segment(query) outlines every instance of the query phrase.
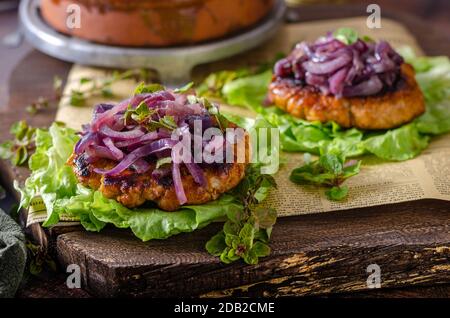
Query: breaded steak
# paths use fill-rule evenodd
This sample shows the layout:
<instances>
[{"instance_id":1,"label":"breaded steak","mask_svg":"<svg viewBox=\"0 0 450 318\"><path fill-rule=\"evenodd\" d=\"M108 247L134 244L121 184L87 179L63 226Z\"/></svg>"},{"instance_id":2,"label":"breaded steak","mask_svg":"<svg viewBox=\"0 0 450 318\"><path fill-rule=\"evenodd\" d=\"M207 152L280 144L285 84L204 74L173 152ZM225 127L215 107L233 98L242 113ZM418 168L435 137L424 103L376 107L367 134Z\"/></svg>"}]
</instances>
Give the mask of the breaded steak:
<instances>
[{"instance_id":1,"label":"breaded steak","mask_svg":"<svg viewBox=\"0 0 450 318\"><path fill-rule=\"evenodd\" d=\"M180 205L177 199L173 183L170 175L157 180L151 175L156 165L152 164L150 170L141 175L130 168L115 176L108 176L99 174L93 171L96 168L109 169L115 166L115 161L104 159L92 163L88 163L85 158L84 154L79 155L73 154L68 162L72 167L80 183L90 188L99 190L105 197L116 200L125 206L131 208L139 206L148 201L152 201L156 203L159 208L168 211L173 211L179 209ZM203 187L197 184L184 166L181 168L182 181L185 191L187 199L186 205L202 204L216 199L222 194L230 190L239 184L245 175L246 163L225 163L217 164L205 165L204 172L207 182L207 186Z\"/></svg>"},{"instance_id":2,"label":"breaded steak","mask_svg":"<svg viewBox=\"0 0 450 318\"><path fill-rule=\"evenodd\" d=\"M395 90L386 92L371 96L359 97L338 97L331 95L324 95L319 91L304 87L298 86L287 80L274 78L269 87L268 98L273 104L296 117L312 121L328 122L333 121L346 128L354 127L369 130L388 129L396 127L411 121L425 111L425 102L421 91L415 79L415 73L411 65L405 63L401 64L401 78L398 82Z\"/></svg>"}]
</instances>

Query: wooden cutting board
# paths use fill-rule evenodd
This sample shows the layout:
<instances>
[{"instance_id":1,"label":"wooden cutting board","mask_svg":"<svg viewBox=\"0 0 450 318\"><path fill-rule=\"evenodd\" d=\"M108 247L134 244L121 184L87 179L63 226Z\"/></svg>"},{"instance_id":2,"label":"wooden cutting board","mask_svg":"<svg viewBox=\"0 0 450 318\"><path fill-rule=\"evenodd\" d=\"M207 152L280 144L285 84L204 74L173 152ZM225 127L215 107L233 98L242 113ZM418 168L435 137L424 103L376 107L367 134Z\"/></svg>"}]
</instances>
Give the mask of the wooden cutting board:
<instances>
[{"instance_id":1,"label":"wooden cutting board","mask_svg":"<svg viewBox=\"0 0 450 318\"><path fill-rule=\"evenodd\" d=\"M182 234L163 241L141 242L127 231L109 228L99 233L91 233L79 228L50 230L50 238L57 236L56 252L63 266L74 263L80 265L83 281L83 287L93 294L103 296L181 296L198 295L217 296L228 295L251 296L305 295L367 290L367 267L371 264L377 264L381 270L382 288L445 283L450 283L450 204L446 201L422 200L413 202L376 207L291 217L280 219L274 230L271 245L273 253L254 267L240 263L224 265L204 251L204 242L219 230L220 224L215 224L194 233ZM25 102L19 91L26 86L30 100L40 95L49 94L49 87L39 83L51 82L53 74L65 75L68 69L67 64L49 58L35 51L16 70L12 77L10 106ZM9 123L25 115L23 109L8 112L8 117L0 115L1 139L5 138ZM2 168L2 176L6 179L16 178L23 180L27 173L26 168L14 169ZM49 110L36 116L32 120L35 125L48 125L55 111ZM33 232L44 234L39 227L34 227ZM40 236L45 243L47 236Z\"/></svg>"}]
</instances>

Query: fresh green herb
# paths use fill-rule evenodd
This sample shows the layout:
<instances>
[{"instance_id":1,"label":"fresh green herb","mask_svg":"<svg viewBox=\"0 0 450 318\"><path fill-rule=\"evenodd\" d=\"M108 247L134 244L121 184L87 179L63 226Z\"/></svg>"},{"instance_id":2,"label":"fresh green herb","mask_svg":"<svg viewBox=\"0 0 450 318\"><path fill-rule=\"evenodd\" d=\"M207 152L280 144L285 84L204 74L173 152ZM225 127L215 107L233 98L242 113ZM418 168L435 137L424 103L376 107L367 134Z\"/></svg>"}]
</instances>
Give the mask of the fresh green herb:
<instances>
[{"instance_id":1,"label":"fresh green herb","mask_svg":"<svg viewBox=\"0 0 450 318\"><path fill-rule=\"evenodd\" d=\"M339 154L328 153L320 156L318 160L313 161L293 170L290 175L290 180L296 184L305 185L311 184L318 186L324 186L330 188L326 193L327 197L331 200L343 200L347 195L349 189L345 186L341 186L344 181L353 176L359 173L360 169L361 161L351 160L345 163L345 157Z\"/></svg>"},{"instance_id":2,"label":"fresh green herb","mask_svg":"<svg viewBox=\"0 0 450 318\"><path fill-rule=\"evenodd\" d=\"M363 35L361 38L364 42L370 43L374 43L375 41L374 39L367 35Z\"/></svg>"},{"instance_id":3,"label":"fresh green herb","mask_svg":"<svg viewBox=\"0 0 450 318\"><path fill-rule=\"evenodd\" d=\"M156 110L149 108L145 101L142 101L137 107L133 109L131 106L128 107L124 115L125 125L126 125L134 121L141 124L144 123L149 122L153 119L150 118L156 113Z\"/></svg>"},{"instance_id":4,"label":"fresh green herb","mask_svg":"<svg viewBox=\"0 0 450 318\"><path fill-rule=\"evenodd\" d=\"M338 40L348 45L355 43L358 39L358 34L354 29L346 27L342 27L334 31L333 36Z\"/></svg>"},{"instance_id":5,"label":"fresh green herb","mask_svg":"<svg viewBox=\"0 0 450 318\"><path fill-rule=\"evenodd\" d=\"M81 106L85 105L86 99L85 95L82 91L76 90L72 90L70 96L70 104L74 106Z\"/></svg>"},{"instance_id":6,"label":"fresh green herb","mask_svg":"<svg viewBox=\"0 0 450 318\"><path fill-rule=\"evenodd\" d=\"M209 98L223 98L222 92L222 88L228 83L239 78L251 75L250 71L246 69L241 69L234 71L222 71L210 74L196 89L198 95L203 96Z\"/></svg>"},{"instance_id":7,"label":"fresh green herb","mask_svg":"<svg viewBox=\"0 0 450 318\"><path fill-rule=\"evenodd\" d=\"M235 197L244 204L244 208L229 211L227 214L228 219L225 223L222 230L206 243L206 249L211 255L219 256L222 262L226 263L230 263L239 259L243 259L248 264L257 264L260 257L264 257L270 254L270 248L268 244L273 226L276 221L277 215L274 209L256 206L266 197L269 188L277 186L272 176L261 174L259 165L255 164L248 167L246 173L246 178L232 192Z\"/></svg>"},{"instance_id":8,"label":"fresh green herb","mask_svg":"<svg viewBox=\"0 0 450 318\"><path fill-rule=\"evenodd\" d=\"M0 144L0 159L10 160L12 164L16 166L20 166L24 164L28 161L30 155L35 147L34 138L36 129L30 126L24 121L20 121L13 124L9 132L14 136L13 140L7 141Z\"/></svg>"},{"instance_id":9,"label":"fresh green herb","mask_svg":"<svg viewBox=\"0 0 450 318\"><path fill-rule=\"evenodd\" d=\"M26 111L31 114L33 115L38 113L39 112L49 108L50 106L61 98L62 94L62 79L58 76L54 76L53 81L53 96L49 97L41 97L43 96L38 97L36 101L33 102L26 107Z\"/></svg>"},{"instance_id":10,"label":"fresh green herb","mask_svg":"<svg viewBox=\"0 0 450 318\"><path fill-rule=\"evenodd\" d=\"M164 128L170 130L174 130L178 128L178 127L173 116L166 115L163 117L159 118L159 120L154 120L150 119L147 123L146 126L149 131L153 131L159 128Z\"/></svg>"},{"instance_id":11,"label":"fresh green herb","mask_svg":"<svg viewBox=\"0 0 450 318\"><path fill-rule=\"evenodd\" d=\"M57 269L56 263L49 254L47 249L41 245L36 245L31 242L27 239L26 246L28 253L28 258L29 262L28 265L30 274L35 275L39 275L43 269L49 269L55 273Z\"/></svg>"},{"instance_id":12,"label":"fresh green herb","mask_svg":"<svg viewBox=\"0 0 450 318\"><path fill-rule=\"evenodd\" d=\"M170 157L165 157L158 159L156 163L156 169L157 169L165 165L171 164L172 162L172 158Z\"/></svg>"},{"instance_id":13,"label":"fresh green herb","mask_svg":"<svg viewBox=\"0 0 450 318\"><path fill-rule=\"evenodd\" d=\"M184 86L180 88L175 89L174 92L175 93L182 93L180 94L188 92L194 85L194 84L195 83L191 82L189 83Z\"/></svg>"},{"instance_id":14,"label":"fresh green herb","mask_svg":"<svg viewBox=\"0 0 450 318\"><path fill-rule=\"evenodd\" d=\"M166 88L162 85L157 83L145 84L145 82L141 82L135 89L134 94L135 95L147 93L154 93L165 89Z\"/></svg>"}]
</instances>

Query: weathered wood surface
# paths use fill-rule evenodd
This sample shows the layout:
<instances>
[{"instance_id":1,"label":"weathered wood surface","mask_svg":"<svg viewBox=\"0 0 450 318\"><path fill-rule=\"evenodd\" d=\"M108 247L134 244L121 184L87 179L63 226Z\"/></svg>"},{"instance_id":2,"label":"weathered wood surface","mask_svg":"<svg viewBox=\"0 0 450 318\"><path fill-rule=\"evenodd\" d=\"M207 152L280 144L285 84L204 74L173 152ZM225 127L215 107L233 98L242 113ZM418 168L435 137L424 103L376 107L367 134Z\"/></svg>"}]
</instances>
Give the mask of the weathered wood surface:
<instances>
[{"instance_id":1,"label":"weathered wood surface","mask_svg":"<svg viewBox=\"0 0 450 318\"><path fill-rule=\"evenodd\" d=\"M424 200L419 202L372 208L281 219L275 228L272 245L273 255L254 267L238 264L224 266L204 252L204 242L219 228L216 224L196 233L181 235L168 240L145 243L136 240L129 232L109 229L99 234L89 233L72 228L73 232L59 235L60 231L44 232L38 227L33 227L33 235L51 243L58 237L57 251L63 263L71 263L76 260L82 265L85 287L94 293L107 296L116 295L207 295L211 296L232 295L296 295L338 292L342 293L366 290L366 266L374 262L382 268L382 287L395 287L449 283L450 207L446 202ZM32 118L25 110L26 105L40 95L51 94L53 76L57 74L64 78L70 68L70 64L53 59L33 50L14 71L11 77L9 89L11 97L7 107L0 109L0 141L7 137L10 124L19 119L26 119L34 126L48 126L54 118L55 109L50 109ZM429 29L425 21L409 18L404 20L428 54L450 54L450 44L445 37ZM1 178L10 186L14 178L22 182L28 174L27 169L14 167L0 161ZM314 19L315 9L301 9L300 18ZM339 16L359 15L364 11L349 8L342 10Z\"/></svg>"},{"instance_id":2,"label":"weathered wood surface","mask_svg":"<svg viewBox=\"0 0 450 318\"><path fill-rule=\"evenodd\" d=\"M256 267L238 263L228 266L219 263L217 259L204 252L204 243L219 229L217 224L195 233L178 235L167 240L143 243L125 231L110 229L97 233L78 231L60 235L57 243L60 259L63 264L81 263L84 283L89 292L103 296L180 296L194 295L217 296L227 295L246 296L274 296L305 295L368 290L366 269L369 264L377 264L381 267L382 287L394 287L446 283L450 283L450 203L422 200L411 203L391 205L377 208L318 214L280 219L274 230L271 245L273 252L271 256L263 259Z\"/></svg>"}]
</instances>

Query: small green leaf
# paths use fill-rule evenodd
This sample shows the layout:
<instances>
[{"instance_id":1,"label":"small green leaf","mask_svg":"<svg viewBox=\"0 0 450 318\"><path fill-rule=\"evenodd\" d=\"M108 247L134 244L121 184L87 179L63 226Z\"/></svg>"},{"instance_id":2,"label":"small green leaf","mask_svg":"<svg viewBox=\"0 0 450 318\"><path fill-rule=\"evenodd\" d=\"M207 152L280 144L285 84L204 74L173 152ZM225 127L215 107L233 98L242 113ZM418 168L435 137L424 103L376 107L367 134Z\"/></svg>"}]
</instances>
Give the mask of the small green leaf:
<instances>
[{"instance_id":1,"label":"small green leaf","mask_svg":"<svg viewBox=\"0 0 450 318\"><path fill-rule=\"evenodd\" d=\"M22 146L18 148L17 149L14 154L12 161L15 166L19 166L23 164L27 161L28 157L28 153L26 147Z\"/></svg>"},{"instance_id":2,"label":"small green leaf","mask_svg":"<svg viewBox=\"0 0 450 318\"><path fill-rule=\"evenodd\" d=\"M255 220L255 225L257 228L266 229L271 227L275 224L277 217L277 213L275 209L262 207L258 207L253 211L253 215Z\"/></svg>"},{"instance_id":3,"label":"small green leaf","mask_svg":"<svg viewBox=\"0 0 450 318\"><path fill-rule=\"evenodd\" d=\"M168 129L176 129L177 127L177 125L173 116L171 116L165 115L164 117L160 119L160 121L161 125Z\"/></svg>"},{"instance_id":4,"label":"small green leaf","mask_svg":"<svg viewBox=\"0 0 450 318\"><path fill-rule=\"evenodd\" d=\"M320 156L319 163L323 168L326 172L330 172L334 174L339 174L342 172L343 168L342 158L332 154L327 154Z\"/></svg>"},{"instance_id":5,"label":"small green leaf","mask_svg":"<svg viewBox=\"0 0 450 318\"><path fill-rule=\"evenodd\" d=\"M252 248L252 250L250 251L254 252L257 257L265 257L269 255L271 250L269 246L268 245L261 242L256 242Z\"/></svg>"},{"instance_id":6,"label":"small green leaf","mask_svg":"<svg viewBox=\"0 0 450 318\"><path fill-rule=\"evenodd\" d=\"M232 260L228 259L228 256L229 249L228 247L226 248L225 249L220 256L220 259L223 263L228 264L232 262L230 261Z\"/></svg>"},{"instance_id":7,"label":"small green leaf","mask_svg":"<svg viewBox=\"0 0 450 318\"><path fill-rule=\"evenodd\" d=\"M344 200L348 193L348 186L344 185L345 186L334 186L331 188L325 191L326 195L327 195L328 199L335 201L339 201Z\"/></svg>"},{"instance_id":8,"label":"small green leaf","mask_svg":"<svg viewBox=\"0 0 450 318\"><path fill-rule=\"evenodd\" d=\"M173 163L172 162L172 158L170 157L163 157L165 158L161 158L157 160L156 165L156 169L157 169L165 165Z\"/></svg>"},{"instance_id":9,"label":"small green leaf","mask_svg":"<svg viewBox=\"0 0 450 318\"><path fill-rule=\"evenodd\" d=\"M239 233L239 224L231 221L228 221L224 223L223 230L225 234L229 234L237 236Z\"/></svg>"},{"instance_id":10,"label":"small green leaf","mask_svg":"<svg viewBox=\"0 0 450 318\"><path fill-rule=\"evenodd\" d=\"M374 39L367 35L363 35L361 39L365 42L372 43L376 42L375 41Z\"/></svg>"},{"instance_id":11,"label":"small green leaf","mask_svg":"<svg viewBox=\"0 0 450 318\"><path fill-rule=\"evenodd\" d=\"M92 82L92 78L82 77L79 81L80 85L82 85Z\"/></svg>"},{"instance_id":12,"label":"small green leaf","mask_svg":"<svg viewBox=\"0 0 450 318\"><path fill-rule=\"evenodd\" d=\"M255 233L255 229L254 227L251 223L247 222L242 228L239 233L239 237L244 245L245 245L246 249L249 250L252 248Z\"/></svg>"},{"instance_id":13,"label":"small green leaf","mask_svg":"<svg viewBox=\"0 0 450 318\"><path fill-rule=\"evenodd\" d=\"M71 94L70 95L70 104L74 106L84 106L86 101L85 97L83 93L83 92L76 90L72 90Z\"/></svg>"},{"instance_id":14,"label":"small green leaf","mask_svg":"<svg viewBox=\"0 0 450 318\"><path fill-rule=\"evenodd\" d=\"M36 260L34 259L32 259L29 265L29 270L31 274L35 276L39 275L42 271L42 265L37 264Z\"/></svg>"},{"instance_id":15,"label":"small green leaf","mask_svg":"<svg viewBox=\"0 0 450 318\"><path fill-rule=\"evenodd\" d=\"M10 129L10 133L20 140L21 139L25 136L29 128L27 123L23 120L13 123Z\"/></svg>"},{"instance_id":16,"label":"small green leaf","mask_svg":"<svg viewBox=\"0 0 450 318\"><path fill-rule=\"evenodd\" d=\"M135 88L134 92L134 95L142 94L147 93L154 93L165 89L166 88L162 85L157 83L146 84L143 82L142 82Z\"/></svg>"},{"instance_id":17,"label":"small green leaf","mask_svg":"<svg viewBox=\"0 0 450 318\"><path fill-rule=\"evenodd\" d=\"M185 93L191 89L193 87L194 83L195 82L191 82L187 84L180 88L175 89L174 92L175 93Z\"/></svg>"},{"instance_id":18,"label":"small green leaf","mask_svg":"<svg viewBox=\"0 0 450 318\"><path fill-rule=\"evenodd\" d=\"M205 246L206 250L212 255L216 256L220 256L225 249L226 249L225 238L223 231L220 231L207 242Z\"/></svg>"},{"instance_id":19,"label":"small green leaf","mask_svg":"<svg viewBox=\"0 0 450 318\"><path fill-rule=\"evenodd\" d=\"M347 27L344 27L337 29L333 34L334 37L345 44L349 45L355 43L358 39L358 33L353 29Z\"/></svg>"},{"instance_id":20,"label":"small green leaf","mask_svg":"<svg viewBox=\"0 0 450 318\"><path fill-rule=\"evenodd\" d=\"M107 98L112 97L114 96L112 90L110 86L104 86L103 88L102 86L101 92L102 96Z\"/></svg>"},{"instance_id":21,"label":"small green leaf","mask_svg":"<svg viewBox=\"0 0 450 318\"><path fill-rule=\"evenodd\" d=\"M12 148L13 146L13 142L11 141L7 141L0 144L0 159L8 160L9 159L13 156Z\"/></svg>"},{"instance_id":22,"label":"small green leaf","mask_svg":"<svg viewBox=\"0 0 450 318\"><path fill-rule=\"evenodd\" d=\"M303 185L310 184L321 186L331 187L331 189L326 190L326 195L330 200L339 201L346 197L349 188L339 186L347 179L359 173L360 169L361 161L355 160L351 160L345 163L344 155L328 154L321 155L318 160L312 162L295 169L291 172L290 179L292 182Z\"/></svg>"},{"instance_id":23,"label":"small green leaf","mask_svg":"<svg viewBox=\"0 0 450 318\"><path fill-rule=\"evenodd\" d=\"M199 102L199 98L198 100L197 96L193 95L188 95L187 98L188 103L191 104L195 104Z\"/></svg>"}]
</instances>

